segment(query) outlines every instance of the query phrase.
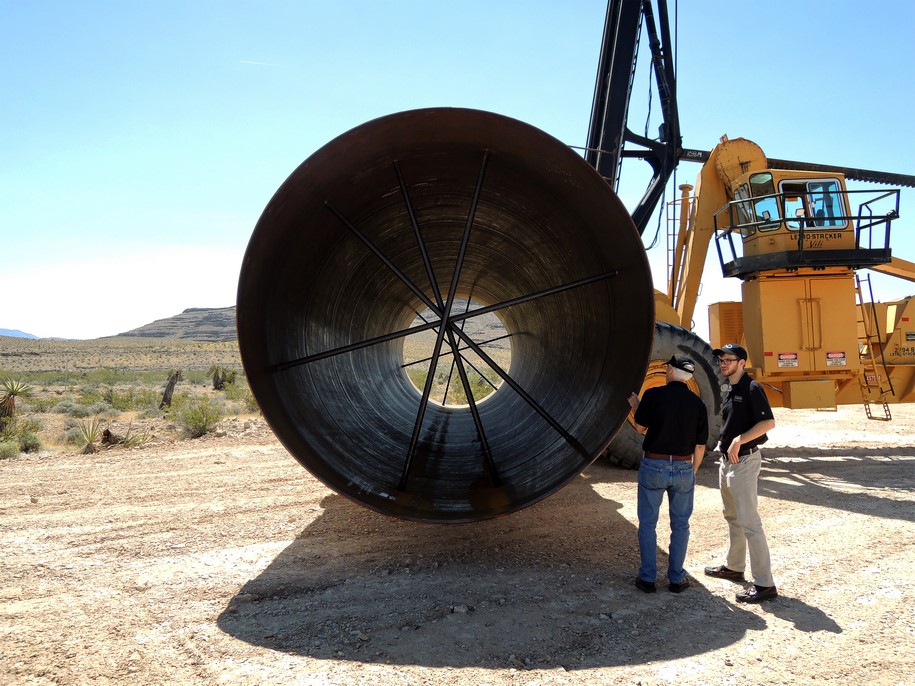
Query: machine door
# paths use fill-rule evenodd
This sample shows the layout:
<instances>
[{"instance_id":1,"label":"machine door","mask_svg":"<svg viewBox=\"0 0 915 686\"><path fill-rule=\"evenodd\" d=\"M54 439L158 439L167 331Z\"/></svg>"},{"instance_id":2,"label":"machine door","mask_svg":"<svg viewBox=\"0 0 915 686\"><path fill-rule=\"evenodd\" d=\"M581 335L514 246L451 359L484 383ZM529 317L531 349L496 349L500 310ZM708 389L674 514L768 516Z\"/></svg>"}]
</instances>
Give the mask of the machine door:
<instances>
[{"instance_id":1,"label":"machine door","mask_svg":"<svg viewBox=\"0 0 915 686\"><path fill-rule=\"evenodd\" d=\"M813 357L813 368L819 371L838 371L855 370L859 368L857 321L853 275L832 277L820 277L807 279L810 307L808 339Z\"/></svg>"},{"instance_id":2,"label":"machine door","mask_svg":"<svg viewBox=\"0 0 915 686\"><path fill-rule=\"evenodd\" d=\"M752 365L761 368L764 374L791 374L803 372L840 371L857 369L859 365L857 351L857 327L853 275L811 277L797 276L758 279L744 284L744 328Z\"/></svg>"},{"instance_id":3,"label":"machine door","mask_svg":"<svg viewBox=\"0 0 915 686\"><path fill-rule=\"evenodd\" d=\"M816 344L815 327L810 326L816 314L811 304L805 279L774 279L761 282L761 297L763 355L759 363L766 374L790 372L810 371L814 369L814 348Z\"/></svg>"}]
</instances>

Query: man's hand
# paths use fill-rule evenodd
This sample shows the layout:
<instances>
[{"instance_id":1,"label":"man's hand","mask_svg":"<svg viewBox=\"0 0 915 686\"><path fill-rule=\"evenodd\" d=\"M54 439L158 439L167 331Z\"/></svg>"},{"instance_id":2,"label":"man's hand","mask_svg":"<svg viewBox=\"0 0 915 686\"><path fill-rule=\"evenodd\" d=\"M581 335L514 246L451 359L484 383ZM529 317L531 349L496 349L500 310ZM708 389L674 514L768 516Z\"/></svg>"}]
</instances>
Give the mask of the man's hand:
<instances>
[{"instance_id":1,"label":"man's hand","mask_svg":"<svg viewBox=\"0 0 915 686\"><path fill-rule=\"evenodd\" d=\"M727 451L728 460L733 464L739 464L740 461L739 456L739 451L742 444L740 435L737 435L732 441Z\"/></svg>"},{"instance_id":2,"label":"man's hand","mask_svg":"<svg viewBox=\"0 0 915 686\"><path fill-rule=\"evenodd\" d=\"M627 399L630 406L633 411L637 410L640 402L638 395L634 391Z\"/></svg>"}]
</instances>

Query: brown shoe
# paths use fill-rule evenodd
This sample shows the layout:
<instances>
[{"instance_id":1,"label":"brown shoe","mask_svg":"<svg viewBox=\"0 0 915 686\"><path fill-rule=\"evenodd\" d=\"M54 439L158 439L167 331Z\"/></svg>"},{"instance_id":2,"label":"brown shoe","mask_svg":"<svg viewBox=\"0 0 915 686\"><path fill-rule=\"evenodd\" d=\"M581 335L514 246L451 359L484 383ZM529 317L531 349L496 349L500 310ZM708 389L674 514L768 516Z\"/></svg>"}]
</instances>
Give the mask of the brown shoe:
<instances>
[{"instance_id":1,"label":"brown shoe","mask_svg":"<svg viewBox=\"0 0 915 686\"><path fill-rule=\"evenodd\" d=\"M707 576L741 582L745 580L743 572L732 570L723 565L711 567L705 567L704 572Z\"/></svg>"},{"instance_id":2,"label":"brown shoe","mask_svg":"<svg viewBox=\"0 0 915 686\"><path fill-rule=\"evenodd\" d=\"M775 586L765 587L754 585L743 592L735 594L737 602L756 603L764 600L776 598L778 594Z\"/></svg>"}]
</instances>

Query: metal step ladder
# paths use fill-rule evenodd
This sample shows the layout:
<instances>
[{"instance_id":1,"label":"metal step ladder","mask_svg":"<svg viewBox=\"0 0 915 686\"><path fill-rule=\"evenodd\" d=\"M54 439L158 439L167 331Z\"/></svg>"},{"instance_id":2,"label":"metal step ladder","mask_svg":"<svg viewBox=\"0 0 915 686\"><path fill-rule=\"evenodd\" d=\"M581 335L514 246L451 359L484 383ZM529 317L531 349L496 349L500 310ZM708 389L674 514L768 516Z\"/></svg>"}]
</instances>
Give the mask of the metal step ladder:
<instances>
[{"instance_id":1,"label":"metal step ladder","mask_svg":"<svg viewBox=\"0 0 915 686\"><path fill-rule=\"evenodd\" d=\"M865 411L868 418L873 420L888 421L892 418L887 398L895 393L884 362L882 365L882 376L873 352L880 341L876 321L876 312L873 306L873 295L870 276L862 277L857 273L855 277L858 319L859 347L862 372L859 379ZM866 302L863 296L863 287L865 283L870 297ZM882 409L882 413L874 411L873 405L877 405ZM882 384L882 379L887 381L887 387Z\"/></svg>"}]
</instances>

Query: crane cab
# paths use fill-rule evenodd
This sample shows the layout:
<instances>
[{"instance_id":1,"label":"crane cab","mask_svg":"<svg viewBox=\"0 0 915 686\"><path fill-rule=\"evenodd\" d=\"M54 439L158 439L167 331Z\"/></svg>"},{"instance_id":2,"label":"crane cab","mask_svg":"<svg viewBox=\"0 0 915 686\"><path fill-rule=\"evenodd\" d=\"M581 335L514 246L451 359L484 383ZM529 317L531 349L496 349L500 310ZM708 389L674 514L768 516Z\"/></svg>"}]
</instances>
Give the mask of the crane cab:
<instances>
[{"instance_id":1,"label":"crane cab","mask_svg":"<svg viewBox=\"0 0 915 686\"><path fill-rule=\"evenodd\" d=\"M865 191L866 197L855 197L859 192L847 190L842 174L827 175L797 171L764 169L746 173L737 178L731 188L732 201L715 215L716 241L724 275L747 279L761 273L775 270L822 269L829 267L856 269L891 262L888 225L898 212L888 197L874 197L873 191Z\"/></svg>"},{"instance_id":2,"label":"crane cab","mask_svg":"<svg viewBox=\"0 0 915 686\"><path fill-rule=\"evenodd\" d=\"M752 366L779 391L775 403L792 408L835 406L837 389L861 373L855 270L891 262L889 239L891 221L898 215L898 191L848 191L843 174L762 168L760 164L728 179L731 201L714 215L714 230L723 275L742 279L742 331Z\"/></svg>"}]
</instances>

